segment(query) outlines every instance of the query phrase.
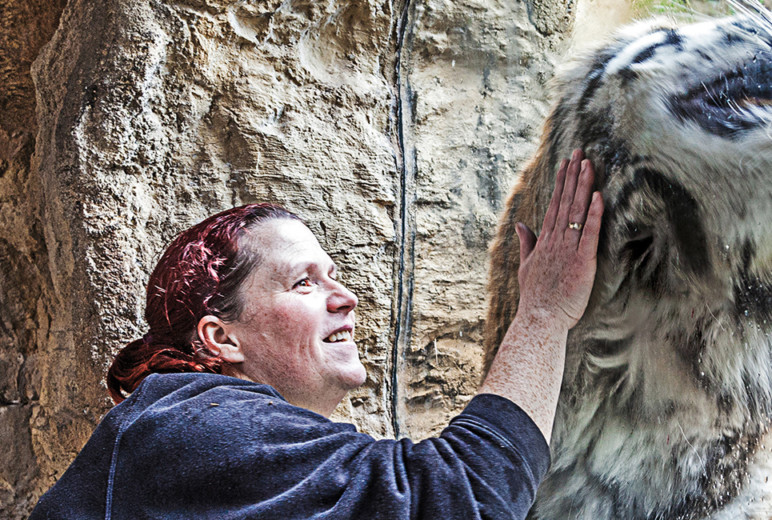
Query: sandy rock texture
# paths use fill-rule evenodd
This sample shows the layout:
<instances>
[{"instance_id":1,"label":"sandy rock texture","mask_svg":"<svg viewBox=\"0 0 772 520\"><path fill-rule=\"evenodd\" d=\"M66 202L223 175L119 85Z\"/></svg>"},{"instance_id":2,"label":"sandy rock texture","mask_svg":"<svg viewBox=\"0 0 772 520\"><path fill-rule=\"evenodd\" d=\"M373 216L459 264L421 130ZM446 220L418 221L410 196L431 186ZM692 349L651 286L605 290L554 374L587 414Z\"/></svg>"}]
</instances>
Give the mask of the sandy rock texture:
<instances>
[{"instance_id":1,"label":"sandy rock texture","mask_svg":"<svg viewBox=\"0 0 772 520\"><path fill-rule=\"evenodd\" d=\"M31 166L37 129L35 92L29 66L55 31L65 0L5 0L0 3L0 114L0 443L0 518L23 517L52 480L42 477L41 465L50 463L54 446L40 446L32 430L41 416L40 398L44 373L48 371L48 361L56 362L42 353L54 333L55 308L44 234L40 213L42 189L39 177ZM73 417L66 415L61 417L61 425L72 424ZM63 451L59 465L65 464L72 454Z\"/></svg>"},{"instance_id":2,"label":"sandy rock texture","mask_svg":"<svg viewBox=\"0 0 772 520\"><path fill-rule=\"evenodd\" d=\"M554 58L570 25L558 31L533 23L530 3L486 0L433 0L412 3L407 10L408 21L401 70L402 92L410 92L410 113L404 110L407 192L413 211L409 219L412 243L403 249L413 255L411 278L403 283L411 292L409 322L411 329L410 339L398 342L396 415L400 434L415 437L436 433L470 400L480 380L480 350L487 271L487 248L502 204L521 165L534 150L548 106L546 83L553 76ZM550 13L566 12L562 2L550 4Z\"/></svg>"},{"instance_id":3,"label":"sandy rock texture","mask_svg":"<svg viewBox=\"0 0 772 520\"><path fill-rule=\"evenodd\" d=\"M545 86L573 20L572 4L561 0L515 2L500 0L175 0L69 0L0 1L0 103L0 329L0 437L7 448L0 455L0 517L25 518L39 495L62 473L111 404L101 381L113 355L123 344L143 334L144 284L165 243L182 229L221 209L258 200L278 202L301 214L339 265L342 278L360 297L357 338L369 376L364 387L350 396L334 415L374 435L422 437L437 432L475 391L480 372L482 319L485 303L486 251L499 208L522 162L532 153L547 106Z\"/></svg>"}]
</instances>

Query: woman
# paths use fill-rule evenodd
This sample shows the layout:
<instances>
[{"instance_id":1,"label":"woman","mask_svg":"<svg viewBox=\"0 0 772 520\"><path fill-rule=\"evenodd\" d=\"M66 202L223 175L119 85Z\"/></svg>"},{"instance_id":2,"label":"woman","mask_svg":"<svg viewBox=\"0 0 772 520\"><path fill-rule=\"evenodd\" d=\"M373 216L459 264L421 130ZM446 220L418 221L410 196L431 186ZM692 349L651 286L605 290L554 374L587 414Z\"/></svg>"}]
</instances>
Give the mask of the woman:
<instances>
[{"instance_id":1,"label":"woman","mask_svg":"<svg viewBox=\"0 0 772 520\"><path fill-rule=\"evenodd\" d=\"M559 389L567 331L584 312L593 279L602 205L599 195L592 195L593 169L578 150L562 167L539 240L522 224L518 230L521 242L521 300L517 316L478 395L439 437L415 444L406 439L377 441L347 425L326 419L348 391L366 379L353 339L357 298L336 279L335 265L298 217L276 206L257 204L232 209L205 220L175 238L148 281L146 317L150 332L121 350L108 374L108 387L118 405L108 413L66 473L40 501L31 518L299 518L361 519L392 518L524 518L549 463L548 442Z\"/></svg>"}]
</instances>

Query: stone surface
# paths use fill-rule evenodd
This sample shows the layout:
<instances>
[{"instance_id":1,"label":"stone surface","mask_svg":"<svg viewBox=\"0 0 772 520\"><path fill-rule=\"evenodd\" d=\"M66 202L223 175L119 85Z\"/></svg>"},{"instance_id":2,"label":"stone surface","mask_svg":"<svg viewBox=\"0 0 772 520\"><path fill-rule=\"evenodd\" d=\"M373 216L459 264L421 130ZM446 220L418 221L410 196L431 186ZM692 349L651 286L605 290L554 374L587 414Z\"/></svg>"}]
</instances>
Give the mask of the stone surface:
<instances>
[{"instance_id":1,"label":"stone surface","mask_svg":"<svg viewBox=\"0 0 772 520\"><path fill-rule=\"evenodd\" d=\"M142 334L144 284L165 243L180 230L221 209L258 200L278 202L301 214L339 265L342 279L360 296L357 338L369 376L365 386L342 403L335 415L378 437L403 436L419 438L438 431L473 395L479 378L487 244L501 204L522 162L532 153L546 107L546 85L572 21L572 6L562 1L522 3L499 0L360 0L316 1L136 0L48 2L3 1L0 72L5 85L0 95L4 115L0 123L0 387L0 437L15 453L0 460L0 516L21 519L68 465L110 405L101 379L113 355L126 342Z\"/></svg>"},{"instance_id":2,"label":"stone surface","mask_svg":"<svg viewBox=\"0 0 772 520\"><path fill-rule=\"evenodd\" d=\"M36 120L35 113L35 90L30 74L30 65L37 56L42 45L52 37L65 2L61 0L2 0L0 4L0 116L0 441L4 445L0 460L0 518L23 518L51 481L43 477L32 438L31 419L38 405L41 376L38 362L39 352L49 336L51 300L47 296L50 291L45 241L39 216L41 188L39 180L30 166L35 147Z\"/></svg>"},{"instance_id":3,"label":"stone surface","mask_svg":"<svg viewBox=\"0 0 772 520\"><path fill-rule=\"evenodd\" d=\"M408 16L408 38L403 50L404 90L411 92L411 113L403 119L409 131L406 141L413 160L411 193L413 212L412 231L415 235L410 341L400 342L397 399L400 434L415 438L439 432L449 419L467 403L479 383L481 362L480 349L486 293L487 246L497 221L499 209L522 163L532 154L547 107L545 82L553 75L555 50L560 50L562 34L553 32L546 38L530 20L526 3L483 0L434 0L412 4ZM556 13L561 4L553 5Z\"/></svg>"}]
</instances>

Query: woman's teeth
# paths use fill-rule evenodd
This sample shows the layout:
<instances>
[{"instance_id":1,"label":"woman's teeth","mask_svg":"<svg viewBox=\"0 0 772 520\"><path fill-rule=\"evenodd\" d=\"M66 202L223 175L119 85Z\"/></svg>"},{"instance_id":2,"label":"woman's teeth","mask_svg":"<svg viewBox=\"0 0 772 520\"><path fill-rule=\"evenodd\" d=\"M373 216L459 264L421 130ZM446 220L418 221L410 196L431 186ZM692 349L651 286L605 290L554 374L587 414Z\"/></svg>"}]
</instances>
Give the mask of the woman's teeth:
<instances>
[{"instance_id":1,"label":"woman's teeth","mask_svg":"<svg viewBox=\"0 0 772 520\"><path fill-rule=\"evenodd\" d=\"M348 331L341 331L332 334L325 339L326 342L332 342L347 341L351 340L351 333Z\"/></svg>"}]
</instances>

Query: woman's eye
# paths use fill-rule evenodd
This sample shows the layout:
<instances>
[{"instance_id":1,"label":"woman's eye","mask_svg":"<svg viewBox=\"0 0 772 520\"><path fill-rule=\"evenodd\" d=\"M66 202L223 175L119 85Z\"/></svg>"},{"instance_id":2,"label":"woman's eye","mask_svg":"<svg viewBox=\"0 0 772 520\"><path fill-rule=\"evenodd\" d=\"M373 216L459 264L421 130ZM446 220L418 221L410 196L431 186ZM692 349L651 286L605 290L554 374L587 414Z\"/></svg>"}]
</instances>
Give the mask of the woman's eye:
<instances>
[{"instance_id":1,"label":"woman's eye","mask_svg":"<svg viewBox=\"0 0 772 520\"><path fill-rule=\"evenodd\" d=\"M304 278L299 281L295 283L294 287L308 287L312 286L312 282L311 282L310 278Z\"/></svg>"}]
</instances>

